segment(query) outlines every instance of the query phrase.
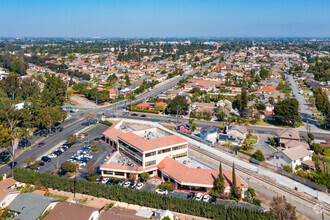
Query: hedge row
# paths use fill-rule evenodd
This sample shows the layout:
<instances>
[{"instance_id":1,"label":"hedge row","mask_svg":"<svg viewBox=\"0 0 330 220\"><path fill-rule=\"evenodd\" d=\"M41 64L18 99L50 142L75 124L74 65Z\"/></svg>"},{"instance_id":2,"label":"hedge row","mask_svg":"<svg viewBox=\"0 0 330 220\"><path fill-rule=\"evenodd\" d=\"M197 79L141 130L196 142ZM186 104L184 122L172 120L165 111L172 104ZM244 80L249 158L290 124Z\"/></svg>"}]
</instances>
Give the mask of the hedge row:
<instances>
[{"instance_id":1,"label":"hedge row","mask_svg":"<svg viewBox=\"0 0 330 220\"><path fill-rule=\"evenodd\" d=\"M136 112L143 112L148 113L159 114L159 111L153 110L148 110L136 108L133 108L133 111ZM127 109L130 110L130 108Z\"/></svg>"},{"instance_id":2,"label":"hedge row","mask_svg":"<svg viewBox=\"0 0 330 220\"><path fill-rule=\"evenodd\" d=\"M77 180L76 185L76 192L97 197L101 197L122 202L155 208L169 209L173 211L206 218L230 220L245 219L275 219L270 212L264 212L256 210L250 210L245 208L235 207L229 207L227 208L223 205L218 205L192 200L166 197L152 192L134 190L118 186L113 186L111 187L105 184L88 182L84 180ZM15 168L15 179L20 182L40 185L54 189L72 192L74 191L74 180L54 175L36 172L20 168Z\"/></svg>"},{"instance_id":3,"label":"hedge row","mask_svg":"<svg viewBox=\"0 0 330 220\"><path fill-rule=\"evenodd\" d=\"M100 124L109 125L107 126L112 126L112 123L109 121L99 121Z\"/></svg>"},{"instance_id":4,"label":"hedge row","mask_svg":"<svg viewBox=\"0 0 330 220\"><path fill-rule=\"evenodd\" d=\"M247 151L241 150L241 149L238 151L246 155L251 156L252 156L252 153L251 153Z\"/></svg>"}]
</instances>

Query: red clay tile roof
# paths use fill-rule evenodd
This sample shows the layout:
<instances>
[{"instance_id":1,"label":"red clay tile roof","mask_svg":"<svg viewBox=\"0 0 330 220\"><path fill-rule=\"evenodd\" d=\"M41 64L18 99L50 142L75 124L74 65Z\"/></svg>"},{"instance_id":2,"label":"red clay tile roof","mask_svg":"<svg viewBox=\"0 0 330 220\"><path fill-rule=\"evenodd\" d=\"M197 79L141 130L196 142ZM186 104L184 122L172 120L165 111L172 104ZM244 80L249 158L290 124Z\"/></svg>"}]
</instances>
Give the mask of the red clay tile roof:
<instances>
[{"instance_id":1,"label":"red clay tile roof","mask_svg":"<svg viewBox=\"0 0 330 220\"><path fill-rule=\"evenodd\" d=\"M276 90L277 92L276 88L278 87L274 86L265 86L262 88L258 90L261 91L275 91Z\"/></svg>"},{"instance_id":2,"label":"red clay tile roof","mask_svg":"<svg viewBox=\"0 0 330 220\"><path fill-rule=\"evenodd\" d=\"M8 193L13 192L17 191L16 190L12 189L7 189L10 187L14 185L17 181L12 178L8 178L6 179L1 181L0 184L0 201L6 197Z\"/></svg>"},{"instance_id":3,"label":"red clay tile roof","mask_svg":"<svg viewBox=\"0 0 330 220\"><path fill-rule=\"evenodd\" d=\"M131 132L127 133L124 133L118 136L121 139L130 144L134 146L142 151L147 151L156 149L171 145L187 143L187 140L176 135L171 135L158 138L150 139L152 140L147 140Z\"/></svg>"},{"instance_id":4,"label":"red clay tile roof","mask_svg":"<svg viewBox=\"0 0 330 220\"><path fill-rule=\"evenodd\" d=\"M217 170L190 168L184 165L169 157L165 157L158 165L158 168L182 184L187 185L207 185L208 187L212 187L215 179L219 175L219 171ZM229 171L222 171L225 178L225 187L232 185L232 173ZM246 186L236 177L237 186L241 188L246 188Z\"/></svg>"},{"instance_id":5,"label":"red clay tile roof","mask_svg":"<svg viewBox=\"0 0 330 220\"><path fill-rule=\"evenodd\" d=\"M137 105L134 107L143 108L147 108L154 107L154 104L150 103L141 103Z\"/></svg>"},{"instance_id":6,"label":"red clay tile roof","mask_svg":"<svg viewBox=\"0 0 330 220\"><path fill-rule=\"evenodd\" d=\"M154 106L161 106L166 107L166 103L162 102L158 102L154 104L156 105Z\"/></svg>"},{"instance_id":7,"label":"red clay tile roof","mask_svg":"<svg viewBox=\"0 0 330 220\"><path fill-rule=\"evenodd\" d=\"M120 135L124 133L119 129L116 128L116 124L117 125L122 121L119 121L115 123L114 124L104 131L101 133L105 136L111 139L112 140L117 142L117 140L118 142L117 137Z\"/></svg>"}]
</instances>

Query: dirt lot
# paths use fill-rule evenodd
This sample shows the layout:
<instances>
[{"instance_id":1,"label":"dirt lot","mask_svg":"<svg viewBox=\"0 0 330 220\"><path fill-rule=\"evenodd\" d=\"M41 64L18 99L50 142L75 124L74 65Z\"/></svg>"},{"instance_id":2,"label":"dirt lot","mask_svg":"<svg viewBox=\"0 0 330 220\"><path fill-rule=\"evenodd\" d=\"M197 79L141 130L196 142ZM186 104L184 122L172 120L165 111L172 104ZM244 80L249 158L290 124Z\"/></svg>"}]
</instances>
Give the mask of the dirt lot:
<instances>
[{"instance_id":1,"label":"dirt lot","mask_svg":"<svg viewBox=\"0 0 330 220\"><path fill-rule=\"evenodd\" d=\"M93 102L87 99L82 95L72 95L74 96L70 97L70 102L75 105L81 107L97 107L97 105Z\"/></svg>"}]
</instances>

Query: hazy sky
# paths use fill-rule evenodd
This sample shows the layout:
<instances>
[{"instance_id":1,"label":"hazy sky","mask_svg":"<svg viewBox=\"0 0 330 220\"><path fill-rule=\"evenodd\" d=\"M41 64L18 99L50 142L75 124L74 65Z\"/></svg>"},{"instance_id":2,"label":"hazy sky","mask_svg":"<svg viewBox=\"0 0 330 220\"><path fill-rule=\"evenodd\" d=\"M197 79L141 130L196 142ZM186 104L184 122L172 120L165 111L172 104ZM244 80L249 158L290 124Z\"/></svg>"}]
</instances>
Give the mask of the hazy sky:
<instances>
[{"instance_id":1,"label":"hazy sky","mask_svg":"<svg viewBox=\"0 0 330 220\"><path fill-rule=\"evenodd\" d=\"M330 0L78 0L0 0L0 37L127 37L330 37Z\"/></svg>"}]
</instances>

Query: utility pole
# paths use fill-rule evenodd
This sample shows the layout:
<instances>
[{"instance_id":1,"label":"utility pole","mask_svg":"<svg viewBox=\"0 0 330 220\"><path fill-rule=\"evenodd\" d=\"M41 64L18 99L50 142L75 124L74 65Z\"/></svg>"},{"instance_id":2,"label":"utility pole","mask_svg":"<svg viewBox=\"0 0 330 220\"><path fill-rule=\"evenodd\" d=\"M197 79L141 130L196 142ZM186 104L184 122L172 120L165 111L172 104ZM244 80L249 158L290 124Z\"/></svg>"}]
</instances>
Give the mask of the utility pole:
<instances>
[{"instance_id":1,"label":"utility pole","mask_svg":"<svg viewBox=\"0 0 330 220\"><path fill-rule=\"evenodd\" d=\"M14 141L12 141L13 153L12 168L12 178L14 178L14 173L15 159L15 150Z\"/></svg>"}]
</instances>

